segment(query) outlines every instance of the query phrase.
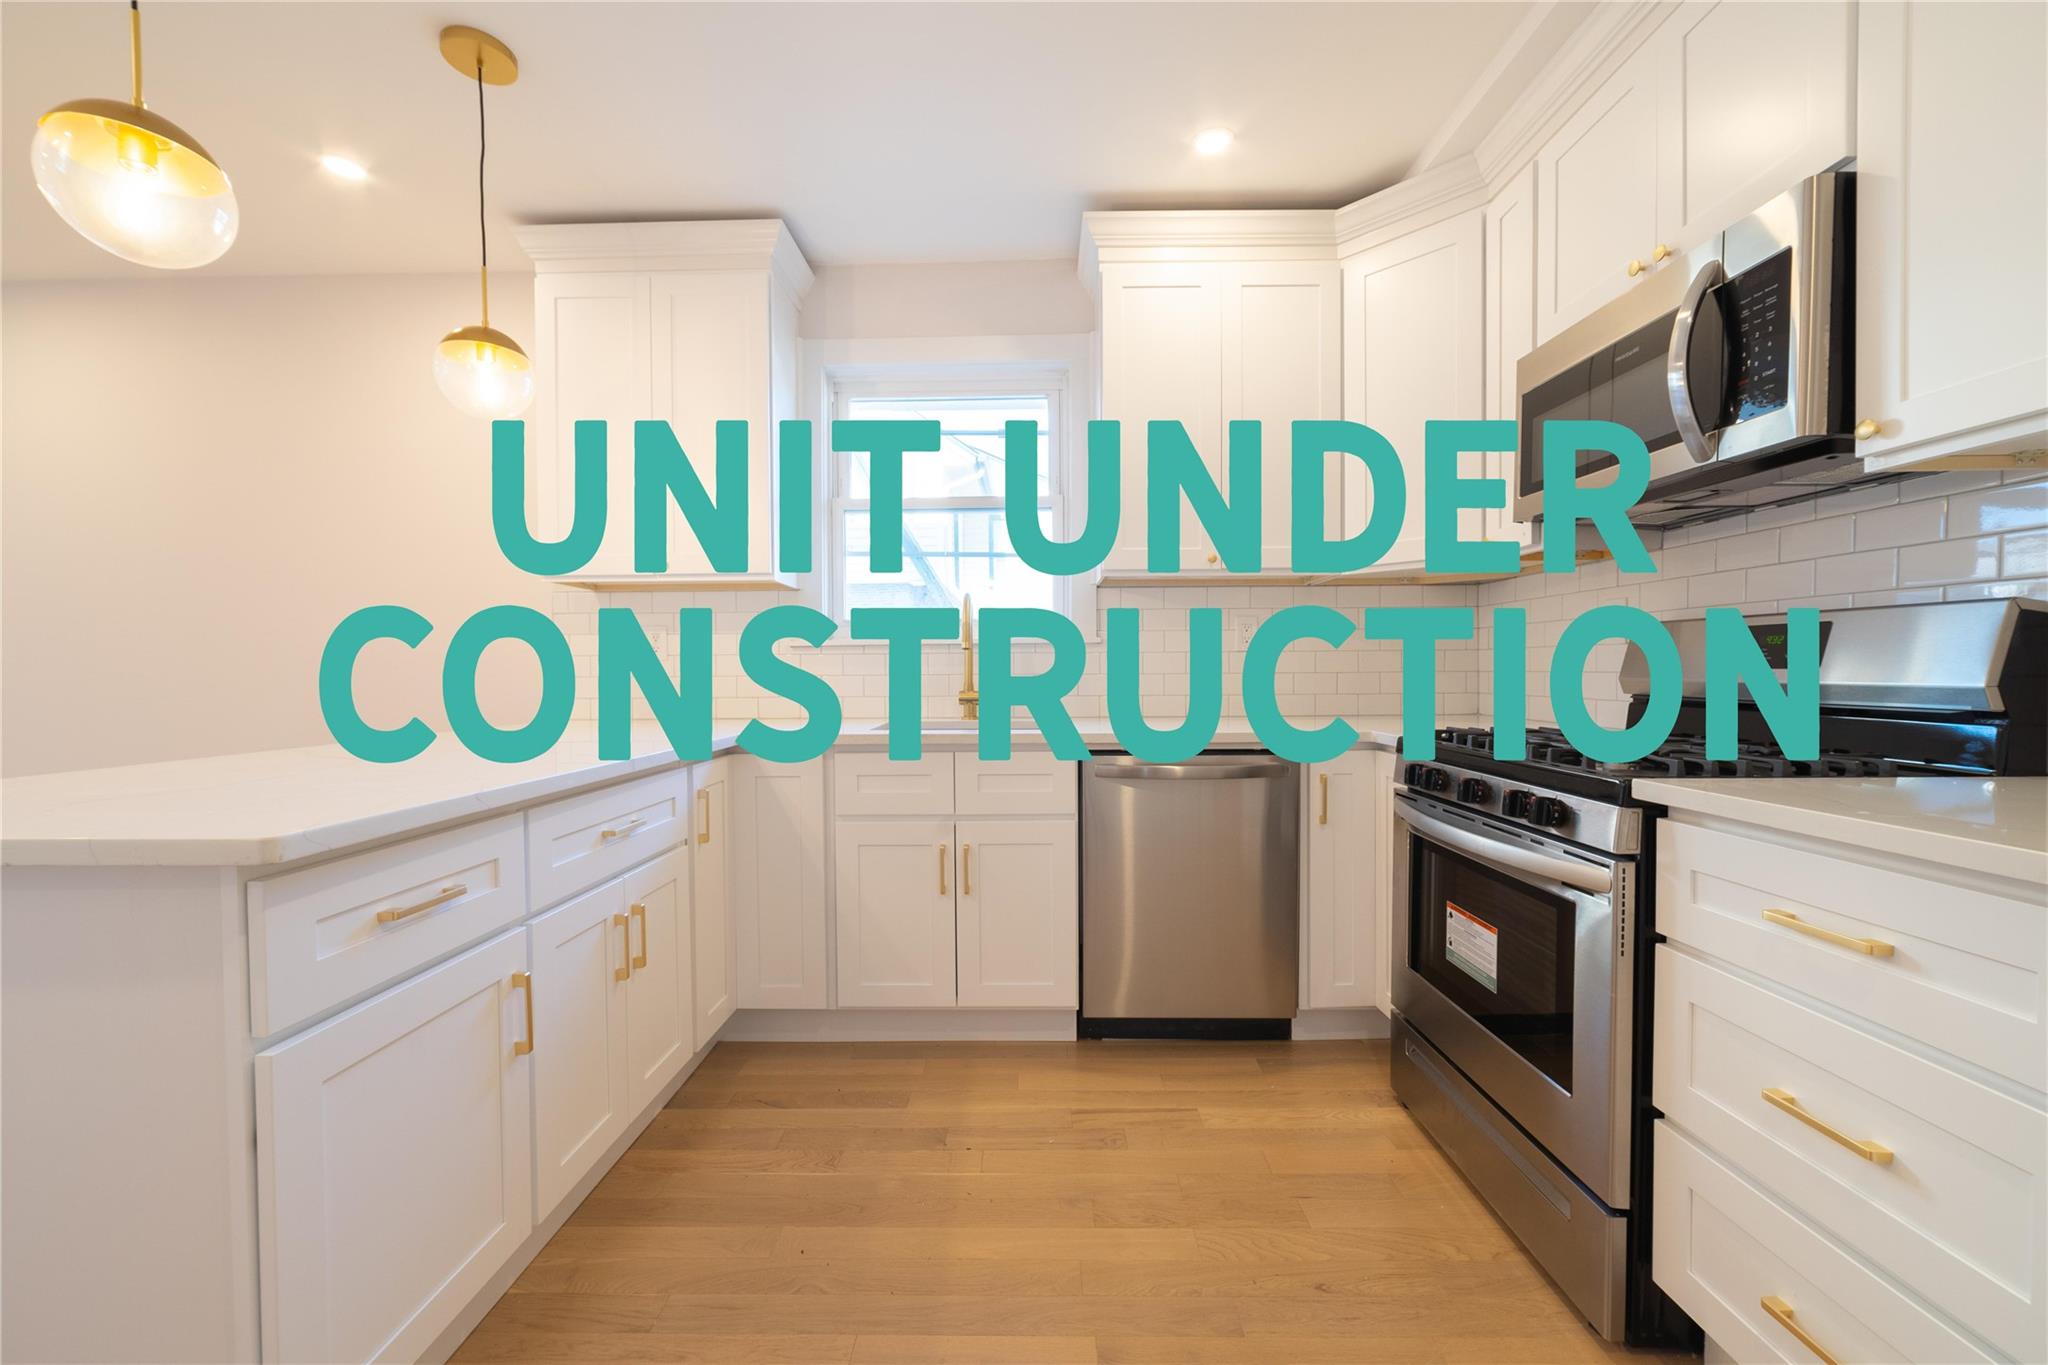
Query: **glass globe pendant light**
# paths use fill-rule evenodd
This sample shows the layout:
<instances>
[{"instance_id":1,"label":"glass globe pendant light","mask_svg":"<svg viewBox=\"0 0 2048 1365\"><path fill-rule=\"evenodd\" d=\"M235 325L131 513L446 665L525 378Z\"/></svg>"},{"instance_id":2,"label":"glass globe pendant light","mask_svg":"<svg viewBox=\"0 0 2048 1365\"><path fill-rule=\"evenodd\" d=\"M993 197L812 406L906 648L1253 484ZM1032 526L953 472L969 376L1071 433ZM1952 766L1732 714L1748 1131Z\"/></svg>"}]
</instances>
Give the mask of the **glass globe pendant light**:
<instances>
[{"instance_id":1,"label":"glass globe pendant light","mask_svg":"<svg viewBox=\"0 0 2048 1365\"><path fill-rule=\"evenodd\" d=\"M476 325L461 327L443 337L437 347L434 366L437 385L450 402L469 415L490 420L515 418L529 406L534 393L535 379L530 358L512 337L489 326L487 230L485 224L484 170L485 152L484 85L510 85L517 77L517 60L507 47L490 35L464 25L443 29L439 41L443 55L457 71L476 80L479 121L478 179L481 303L481 321Z\"/></svg>"},{"instance_id":2,"label":"glass globe pendant light","mask_svg":"<svg viewBox=\"0 0 2048 1365\"><path fill-rule=\"evenodd\" d=\"M32 146L32 169L40 192L64 221L88 241L121 258L154 268L181 269L203 266L219 258L233 244L239 225L238 204L226 174L194 137L144 106L139 4L130 0L132 100L84 99L60 104L40 117Z\"/></svg>"}]
</instances>

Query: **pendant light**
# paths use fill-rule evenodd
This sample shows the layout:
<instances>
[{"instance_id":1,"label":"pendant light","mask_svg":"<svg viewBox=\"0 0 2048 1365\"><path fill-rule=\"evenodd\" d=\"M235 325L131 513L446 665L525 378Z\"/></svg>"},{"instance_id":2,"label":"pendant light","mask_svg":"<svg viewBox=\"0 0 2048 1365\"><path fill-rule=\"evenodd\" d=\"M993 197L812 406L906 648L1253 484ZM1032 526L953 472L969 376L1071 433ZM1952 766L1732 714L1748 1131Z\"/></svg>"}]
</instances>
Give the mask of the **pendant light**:
<instances>
[{"instance_id":1,"label":"pendant light","mask_svg":"<svg viewBox=\"0 0 2048 1365\"><path fill-rule=\"evenodd\" d=\"M504 44L487 33L465 26L452 26L441 31L441 54L459 73L476 81L479 123L478 192L482 316L479 324L459 328L442 337L435 355L435 379L442 393L458 408L471 416L493 420L517 417L532 401L535 381L531 361L510 335L489 326L487 230L485 224L484 171L486 146L484 108L484 86L513 84L519 74L516 58Z\"/></svg>"},{"instance_id":2,"label":"pendant light","mask_svg":"<svg viewBox=\"0 0 2048 1365\"><path fill-rule=\"evenodd\" d=\"M144 106L139 1L130 0L132 100L86 99L62 103L41 116L32 146L33 174L44 197L69 226L97 246L124 259L150 267L185 270L217 260L235 241L239 219L237 202L226 174L194 137Z\"/></svg>"}]
</instances>

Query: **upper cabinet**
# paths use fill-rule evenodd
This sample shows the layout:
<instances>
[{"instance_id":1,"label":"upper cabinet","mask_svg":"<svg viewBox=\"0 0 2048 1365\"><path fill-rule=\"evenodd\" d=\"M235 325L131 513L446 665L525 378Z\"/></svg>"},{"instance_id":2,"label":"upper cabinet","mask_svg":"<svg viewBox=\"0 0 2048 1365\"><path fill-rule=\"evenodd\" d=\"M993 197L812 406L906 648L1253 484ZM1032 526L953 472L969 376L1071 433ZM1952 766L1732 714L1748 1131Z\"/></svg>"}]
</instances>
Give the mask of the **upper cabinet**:
<instances>
[{"instance_id":1,"label":"upper cabinet","mask_svg":"<svg viewBox=\"0 0 2048 1365\"><path fill-rule=\"evenodd\" d=\"M1525 167L1493 199L1484 212L1485 334L1484 418L1516 421L1519 408L1517 365L1536 344L1535 237L1536 208L1534 167ZM1514 519L1513 506L1519 467L1515 451L1489 452L1485 472L1508 483L1506 507L1485 510L1483 534L1486 539L1510 540L1525 547L1533 542L1532 527Z\"/></svg>"},{"instance_id":2,"label":"upper cabinet","mask_svg":"<svg viewBox=\"0 0 2048 1365\"><path fill-rule=\"evenodd\" d=\"M1253 211L1240 213L1091 213L1084 216L1083 273L1100 298L1102 418L1122 422L1122 521L1105 571L1118 576L1146 573L1147 422L1179 421L1220 488L1234 497L1226 476L1227 434L1232 421L1262 422L1261 572L1291 572L1290 486L1291 422L1340 416L1339 278L1329 212ZM1180 571L1189 575L1227 572L1202 526L1182 503ZM1334 531L1339 483L1334 462L1325 472L1326 505Z\"/></svg>"},{"instance_id":3,"label":"upper cabinet","mask_svg":"<svg viewBox=\"0 0 2048 1365\"><path fill-rule=\"evenodd\" d=\"M1552 336L1803 178L1840 162L1855 150L1854 31L1857 7L1828 0L1777 4L1697 3L1682 6L1582 104L1536 155L1537 340Z\"/></svg>"},{"instance_id":4,"label":"upper cabinet","mask_svg":"<svg viewBox=\"0 0 2048 1365\"><path fill-rule=\"evenodd\" d=\"M550 540L566 534L573 509L574 423L600 418L608 422L606 538L592 562L569 579L599 584L631 577L679 586L791 581L773 570L778 422L796 416L797 317L812 274L782 222L771 219L721 222L537 226L519 230L520 243L535 262L537 399L529 425L530 514L537 535ZM715 470L715 426L726 419L748 422L748 559L746 576L717 575L678 511L669 511L668 571L658 578L633 574L633 421L666 420L713 500L723 501Z\"/></svg>"},{"instance_id":5,"label":"upper cabinet","mask_svg":"<svg viewBox=\"0 0 2048 1365\"><path fill-rule=\"evenodd\" d=\"M2048 8L2025 4L1865 4L1859 8L1856 400L1861 454L1881 470L1959 454L2037 451L2048 445L2048 332L2043 309L2048 281L2048 87L2042 82L2042 53L2048 50Z\"/></svg>"}]
</instances>

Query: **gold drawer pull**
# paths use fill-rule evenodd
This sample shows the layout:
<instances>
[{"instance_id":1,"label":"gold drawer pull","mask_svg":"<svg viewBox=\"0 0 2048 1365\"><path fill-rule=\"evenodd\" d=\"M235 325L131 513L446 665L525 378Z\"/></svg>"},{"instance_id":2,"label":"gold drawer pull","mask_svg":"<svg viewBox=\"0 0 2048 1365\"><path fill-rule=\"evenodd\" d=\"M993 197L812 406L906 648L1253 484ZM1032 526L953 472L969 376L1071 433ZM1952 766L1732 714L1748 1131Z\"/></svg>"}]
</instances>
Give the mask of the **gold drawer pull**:
<instances>
[{"instance_id":1,"label":"gold drawer pull","mask_svg":"<svg viewBox=\"0 0 2048 1365\"><path fill-rule=\"evenodd\" d=\"M510 978L511 988L523 990L525 999L525 1018L526 1038L514 1042L513 1047L514 1056L527 1055L533 1052L534 1020L531 976L526 972L514 972Z\"/></svg>"},{"instance_id":2,"label":"gold drawer pull","mask_svg":"<svg viewBox=\"0 0 2048 1365\"><path fill-rule=\"evenodd\" d=\"M1635 278L1643 274L1648 268L1641 259L1631 259L1628 263L1626 271L1629 278Z\"/></svg>"},{"instance_id":3,"label":"gold drawer pull","mask_svg":"<svg viewBox=\"0 0 2048 1365\"><path fill-rule=\"evenodd\" d=\"M1654 263L1661 262L1671 257L1673 253L1669 246L1659 243L1654 249L1650 259Z\"/></svg>"},{"instance_id":4,"label":"gold drawer pull","mask_svg":"<svg viewBox=\"0 0 2048 1365\"><path fill-rule=\"evenodd\" d=\"M963 843L961 851L962 866L961 871L961 891L963 895L969 896L973 895L971 880L971 844Z\"/></svg>"},{"instance_id":5,"label":"gold drawer pull","mask_svg":"<svg viewBox=\"0 0 2048 1365\"><path fill-rule=\"evenodd\" d=\"M1778 909L1764 909L1761 914L1764 920L1829 943L1874 957L1891 958L1895 951L1894 945L1879 939L1853 937L1803 921L1795 914Z\"/></svg>"},{"instance_id":6,"label":"gold drawer pull","mask_svg":"<svg viewBox=\"0 0 2048 1365\"><path fill-rule=\"evenodd\" d=\"M1864 441L1874 438L1882 432L1882 426L1877 420L1867 418L1857 421L1851 432L1857 441Z\"/></svg>"},{"instance_id":7,"label":"gold drawer pull","mask_svg":"<svg viewBox=\"0 0 2048 1365\"><path fill-rule=\"evenodd\" d=\"M614 827L603 828L600 832L601 842L606 842L627 836L645 823L644 817L634 817Z\"/></svg>"},{"instance_id":8,"label":"gold drawer pull","mask_svg":"<svg viewBox=\"0 0 2048 1365\"><path fill-rule=\"evenodd\" d=\"M1770 1104L1793 1117L1824 1136L1866 1160L1879 1165L1891 1164L1894 1155L1891 1149L1879 1143L1851 1138L1807 1111L1790 1092L1777 1088L1766 1088L1761 1091L1761 1097Z\"/></svg>"},{"instance_id":9,"label":"gold drawer pull","mask_svg":"<svg viewBox=\"0 0 2048 1365\"><path fill-rule=\"evenodd\" d=\"M394 909L381 910L375 914L376 922L380 924L390 924L428 911L467 894L467 885L459 883L445 887L436 895L410 906Z\"/></svg>"},{"instance_id":10,"label":"gold drawer pull","mask_svg":"<svg viewBox=\"0 0 2048 1365\"><path fill-rule=\"evenodd\" d=\"M947 877L948 845L943 843L937 849L938 883L938 893L943 896L948 893Z\"/></svg>"},{"instance_id":11,"label":"gold drawer pull","mask_svg":"<svg viewBox=\"0 0 2048 1365\"><path fill-rule=\"evenodd\" d=\"M645 968L648 964L647 912L644 902L636 902L630 906L630 915L638 920L640 925L641 952L631 957L631 966L636 969ZM630 931L627 939L630 944Z\"/></svg>"},{"instance_id":12,"label":"gold drawer pull","mask_svg":"<svg viewBox=\"0 0 2048 1365\"><path fill-rule=\"evenodd\" d=\"M1320 807L1318 821L1319 825L1327 825L1329 821L1329 777L1327 773L1319 774L1320 794Z\"/></svg>"},{"instance_id":13,"label":"gold drawer pull","mask_svg":"<svg viewBox=\"0 0 2048 1365\"><path fill-rule=\"evenodd\" d=\"M1838 1360L1828 1352L1807 1332L1796 1322L1794 1310L1783 1298L1773 1295L1765 1295L1760 1300L1761 1307L1803 1346L1825 1365L1839 1365Z\"/></svg>"},{"instance_id":14,"label":"gold drawer pull","mask_svg":"<svg viewBox=\"0 0 2048 1365\"><path fill-rule=\"evenodd\" d=\"M628 980L631 974L632 963L630 949L630 933L628 917L623 914L614 914L611 918L611 923L622 930L622 952L621 965L614 970L614 980L621 982Z\"/></svg>"},{"instance_id":15,"label":"gold drawer pull","mask_svg":"<svg viewBox=\"0 0 2048 1365\"><path fill-rule=\"evenodd\" d=\"M711 810L710 793L707 789L696 792L700 822L700 828L697 834L697 844L708 845L711 841Z\"/></svg>"}]
</instances>

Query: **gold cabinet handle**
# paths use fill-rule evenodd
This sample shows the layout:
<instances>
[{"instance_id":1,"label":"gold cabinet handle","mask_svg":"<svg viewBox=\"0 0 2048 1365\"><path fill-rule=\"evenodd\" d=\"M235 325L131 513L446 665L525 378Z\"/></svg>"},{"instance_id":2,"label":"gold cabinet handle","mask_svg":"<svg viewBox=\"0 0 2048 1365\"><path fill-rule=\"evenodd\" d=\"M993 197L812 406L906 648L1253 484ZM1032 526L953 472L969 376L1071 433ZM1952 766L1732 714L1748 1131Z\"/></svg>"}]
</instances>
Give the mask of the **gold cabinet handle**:
<instances>
[{"instance_id":1,"label":"gold cabinet handle","mask_svg":"<svg viewBox=\"0 0 2048 1365\"><path fill-rule=\"evenodd\" d=\"M1207 555L1207 563L1213 565L1219 563L1219 555L1214 552Z\"/></svg>"},{"instance_id":2,"label":"gold cabinet handle","mask_svg":"<svg viewBox=\"0 0 2048 1365\"><path fill-rule=\"evenodd\" d=\"M1319 774L1320 798L1320 806L1318 820L1319 825L1327 825L1329 821L1329 777L1327 773Z\"/></svg>"},{"instance_id":3,"label":"gold cabinet handle","mask_svg":"<svg viewBox=\"0 0 2048 1365\"><path fill-rule=\"evenodd\" d=\"M1853 437L1859 441L1869 440L1879 435L1881 431L1881 425L1877 420L1866 418L1857 422L1852 430Z\"/></svg>"},{"instance_id":4,"label":"gold cabinet handle","mask_svg":"<svg viewBox=\"0 0 2048 1365\"><path fill-rule=\"evenodd\" d=\"M622 950L621 965L614 970L614 980L622 982L630 979L632 964L630 949L630 933L628 917L623 914L614 914L611 918L612 925L622 930Z\"/></svg>"},{"instance_id":5,"label":"gold cabinet handle","mask_svg":"<svg viewBox=\"0 0 2048 1365\"><path fill-rule=\"evenodd\" d=\"M971 878L971 844L963 843L961 850L961 894L969 896L973 894Z\"/></svg>"},{"instance_id":6,"label":"gold cabinet handle","mask_svg":"<svg viewBox=\"0 0 2048 1365\"><path fill-rule=\"evenodd\" d=\"M467 894L468 889L466 884L457 883L443 888L438 894L415 904L401 908L377 911L375 918L378 924L390 924L423 913Z\"/></svg>"},{"instance_id":7,"label":"gold cabinet handle","mask_svg":"<svg viewBox=\"0 0 2048 1365\"><path fill-rule=\"evenodd\" d=\"M630 965L637 970L648 966L648 932L646 907L644 902L636 902L630 906L630 915L639 921L640 933L641 951L630 958ZM630 929L627 939L630 945Z\"/></svg>"},{"instance_id":8,"label":"gold cabinet handle","mask_svg":"<svg viewBox=\"0 0 2048 1365\"><path fill-rule=\"evenodd\" d=\"M708 790L701 790L696 793L700 826L696 840L698 844L705 845L711 843L711 829L710 796Z\"/></svg>"},{"instance_id":9,"label":"gold cabinet handle","mask_svg":"<svg viewBox=\"0 0 2048 1365\"><path fill-rule=\"evenodd\" d=\"M1648 268L1641 259L1632 259L1627 263L1626 272L1629 278L1635 278L1643 274Z\"/></svg>"},{"instance_id":10,"label":"gold cabinet handle","mask_svg":"<svg viewBox=\"0 0 2048 1365\"><path fill-rule=\"evenodd\" d=\"M644 817L634 817L614 827L608 827L601 830L600 835L601 842L606 842L626 836L645 823Z\"/></svg>"},{"instance_id":11,"label":"gold cabinet handle","mask_svg":"<svg viewBox=\"0 0 2048 1365\"><path fill-rule=\"evenodd\" d=\"M1895 954L1894 944L1879 939L1853 937L1803 921L1795 914L1774 908L1762 910L1762 919L1834 945L1879 958L1890 958Z\"/></svg>"},{"instance_id":12,"label":"gold cabinet handle","mask_svg":"<svg viewBox=\"0 0 2048 1365\"><path fill-rule=\"evenodd\" d=\"M1760 1299L1760 1306L1804 1347L1824 1365L1839 1365L1838 1360L1827 1351L1807 1332L1796 1322L1794 1310L1782 1297L1767 1294Z\"/></svg>"},{"instance_id":13,"label":"gold cabinet handle","mask_svg":"<svg viewBox=\"0 0 2048 1365\"><path fill-rule=\"evenodd\" d=\"M513 1051L515 1056L528 1055L533 1051L534 1023L532 983L530 974L524 971L512 973L510 980L511 988L524 991L526 1038L514 1042Z\"/></svg>"},{"instance_id":14,"label":"gold cabinet handle","mask_svg":"<svg viewBox=\"0 0 2048 1365\"><path fill-rule=\"evenodd\" d=\"M1673 254L1671 248L1667 245L1660 243L1654 249L1650 259L1652 263L1658 263L1669 258Z\"/></svg>"},{"instance_id":15,"label":"gold cabinet handle","mask_svg":"<svg viewBox=\"0 0 2048 1365\"><path fill-rule=\"evenodd\" d=\"M1812 1129L1873 1164L1888 1165L1893 1161L1894 1154L1891 1149L1879 1143L1852 1138L1833 1127L1806 1110L1791 1093L1779 1088L1766 1088L1761 1091L1762 1098L1773 1106L1790 1115Z\"/></svg>"},{"instance_id":16,"label":"gold cabinet handle","mask_svg":"<svg viewBox=\"0 0 2048 1365\"><path fill-rule=\"evenodd\" d=\"M948 852L948 845L943 843L938 848L938 894L943 895L948 894L947 874Z\"/></svg>"}]
</instances>

